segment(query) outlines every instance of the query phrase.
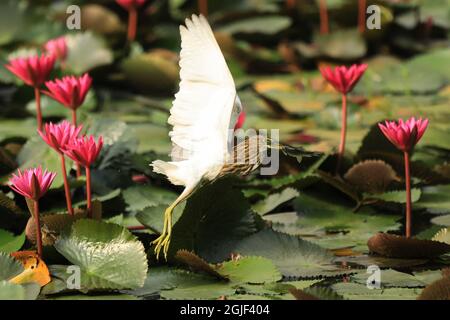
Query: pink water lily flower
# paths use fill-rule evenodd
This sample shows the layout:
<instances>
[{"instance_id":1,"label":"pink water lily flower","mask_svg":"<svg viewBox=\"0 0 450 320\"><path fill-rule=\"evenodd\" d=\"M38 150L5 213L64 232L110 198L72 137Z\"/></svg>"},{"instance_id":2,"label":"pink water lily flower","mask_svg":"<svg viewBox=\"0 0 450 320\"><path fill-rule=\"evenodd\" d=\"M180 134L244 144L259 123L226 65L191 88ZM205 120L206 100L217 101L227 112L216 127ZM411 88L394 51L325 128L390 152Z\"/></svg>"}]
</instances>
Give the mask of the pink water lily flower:
<instances>
[{"instance_id":1,"label":"pink water lily flower","mask_svg":"<svg viewBox=\"0 0 450 320\"><path fill-rule=\"evenodd\" d=\"M87 205L88 216L92 218L92 202L91 179L91 170L90 166L94 163L98 156L102 148L103 144L103 137L100 136L96 144L95 139L93 136L75 139L67 145L67 150L66 148L65 154L75 161L81 165L85 166L86 176L86 183Z\"/></svg>"},{"instance_id":2,"label":"pink water lily flower","mask_svg":"<svg viewBox=\"0 0 450 320\"><path fill-rule=\"evenodd\" d=\"M117 3L121 6L127 10L129 10L133 8L137 8L143 5L147 0L116 0Z\"/></svg>"},{"instance_id":3,"label":"pink water lily flower","mask_svg":"<svg viewBox=\"0 0 450 320\"><path fill-rule=\"evenodd\" d=\"M430 120L421 118L417 119L413 117L405 121L403 119L399 119L398 122L392 121L386 121L383 125L382 123L378 124L380 129L390 142L396 146L399 150L408 152L417 144L424 134Z\"/></svg>"},{"instance_id":4,"label":"pink water lily flower","mask_svg":"<svg viewBox=\"0 0 450 320\"><path fill-rule=\"evenodd\" d=\"M412 209L411 186L410 163L410 157L411 151L423 136L429 123L428 119L421 119L423 118L416 119L413 117L405 121L400 118L397 122L393 121L386 121L385 124L380 123L378 124L380 129L389 141L396 146L399 150L403 151L404 156L405 178L406 200L406 219L405 234L408 239L412 233Z\"/></svg>"},{"instance_id":5,"label":"pink water lily flower","mask_svg":"<svg viewBox=\"0 0 450 320\"><path fill-rule=\"evenodd\" d=\"M19 78L25 83L30 86L35 87L40 87L48 78L54 66L55 60L55 55L35 55L30 57L24 58L17 58L10 61L5 67L11 72Z\"/></svg>"},{"instance_id":6,"label":"pink water lily flower","mask_svg":"<svg viewBox=\"0 0 450 320\"><path fill-rule=\"evenodd\" d=\"M72 110L74 114L73 115L74 117L75 112L84 102L88 92L90 90L92 83L92 78L88 74L84 74L84 75L80 77L70 76L63 77L62 79L57 79L53 81L47 81L45 84L49 91L43 91L43 93L62 104L64 106ZM73 124L76 125L76 120Z\"/></svg>"},{"instance_id":7,"label":"pink water lily flower","mask_svg":"<svg viewBox=\"0 0 450 320\"><path fill-rule=\"evenodd\" d=\"M47 80L55 64L55 55L43 55L39 56L35 55L27 58L19 58L11 60L5 67L25 83L34 88L36 105L36 114L38 130L42 130L42 124L41 99L41 95L39 87Z\"/></svg>"},{"instance_id":8,"label":"pink water lily flower","mask_svg":"<svg viewBox=\"0 0 450 320\"><path fill-rule=\"evenodd\" d=\"M13 174L9 181L10 188L27 198L33 203L32 208L32 214L35 221L35 225L37 252L40 257L42 257L42 236L40 219L39 208L39 200L49 189L57 173L48 172L47 170L43 171L41 167L37 168L34 168L25 170L22 172L19 168L17 174Z\"/></svg>"},{"instance_id":9,"label":"pink water lily flower","mask_svg":"<svg viewBox=\"0 0 450 320\"><path fill-rule=\"evenodd\" d=\"M349 93L354 87L360 79L366 70L368 66L367 64L361 64L359 65L355 64L348 68L345 66L338 66L333 69L330 67L324 67L319 69L324 78L339 92L343 94Z\"/></svg>"},{"instance_id":10,"label":"pink water lily flower","mask_svg":"<svg viewBox=\"0 0 450 320\"><path fill-rule=\"evenodd\" d=\"M71 141L66 147L65 154L75 161L86 167L90 166L94 163L98 156L102 148L103 144L103 137L99 137L97 144L93 135L88 137L81 137Z\"/></svg>"},{"instance_id":11,"label":"pink water lily flower","mask_svg":"<svg viewBox=\"0 0 450 320\"><path fill-rule=\"evenodd\" d=\"M68 144L77 139L82 129L82 125L77 127L64 120L58 124L50 123L45 125L43 131L37 131L42 138L48 145L59 153L60 157L65 193L67 208L70 215L74 215L74 209L73 211L69 182L67 176L67 172L65 162L64 151L66 151Z\"/></svg>"},{"instance_id":12,"label":"pink water lily flower","mask_svg":"<svg viewBox=\"0 0 450 320\"><path fill-rule=\"evenodd\" d=\"M48 145L59 153L63 153L69 143L77 139L82 129L81 125L77 127L65 120L60 123L56 124L52 123L45 123L43 131L37 131L42 138Z\"/></svg>"},{"instance_id":13,"label":"pink water lily flower","mask_svg":"<svg viewBox=\"0 0 450 320\"><path fill-rule=\"evenodd\" d=\"M66 40L64 36L55 39L49 40L44 46L45 51L49 54L54 55L57 59L61 61L65 61L67 57L68 53L68 49Z\"/></svg>"},{"instance_id":14,"label":"pink water lily flower","mask_svg":"<svg viewBox=\"0 0 450 320\"><path fill-rule=\"evenodd\" d=\"M48 81L45 83L49 91L42 91L47 95L53 99L57 101L66 107L73 110L78 108L83 104L87 94L92 84L92 78L88 74L84 74L84 75L80 77L70 76L63 77L62 79L57 79L53 81Z\"/></svg>"},{"instance_id":15,"label":"pink water lily flower","mask_svg":"<svg viewBox=\"0 0 450 320\"><path fill-rule=\"evenodd\" d=\"M357 65L353 64L349 69L345 66L339 66L333 69L329 67L319 68L322 75L337 91L341 93L342 107L341 134L340 143L337 156L336 173L338 175L345 153L347 125L347 94L353 89L364 73L368 66L365 64Z\"/></svg>"},{"instance_id":16,"label":"pink water lily flower","mask_svg":"<svg viewBox=\"0 0 450 320\"><path fill-rule=\"evenodd\" d=\"M38 200L47 192L51 185L57 173L48 172L47 170L43 171L41 167L37 167L39 168L35 168L24 170L23 172L19 169L16 174L13 174L9 181L10 187L15 191L25 197L34 200Z\"/></svg>"}]
</instances>

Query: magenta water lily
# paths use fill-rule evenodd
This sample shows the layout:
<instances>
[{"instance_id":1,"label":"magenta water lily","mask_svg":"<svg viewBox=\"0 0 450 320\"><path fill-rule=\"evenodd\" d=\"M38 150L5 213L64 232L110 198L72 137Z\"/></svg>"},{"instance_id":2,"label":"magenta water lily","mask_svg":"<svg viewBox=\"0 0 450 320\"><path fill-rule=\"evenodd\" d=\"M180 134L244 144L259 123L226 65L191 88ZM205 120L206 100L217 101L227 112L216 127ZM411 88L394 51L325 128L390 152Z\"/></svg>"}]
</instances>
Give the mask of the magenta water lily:
<instances>
[{"instance_id":1,"label":"magenta water lily","mask_svg":"<svg viewBox=\"0 0 450 320\"><path fill-rule=\"evenodd\" d=\"M410 154L415 145L420 141L426 130L429 122L428 119L421 119L423 118L416 119L413 117L405 121L400 118L397 122L391 121L387 121L383 124L380 122L379 127L388 140L395 146L404 153L405 178L406 192L406 237L411 237L412 216L411 184L410 169Z\"/></svg>"},{"instance_id":2,"label":"magenta water lily","mask_svg":"<svg viewBox=\"0 0 450 320\"><path fill-rule=\"evenodd\" d=\"M50 187L57 173L52 173L39 167L22 171L19 169L16 174L13 174L9 181L11 189L33 202L33 217L36 223L36 238L38 255L42 257L42 240L40 220L39 209L39 199L43 197Z\"/></svg>"},{"instance_id":3,"label":"magenta water lily","mask_svg":"<svg viewBox=\"0 0 450 320\"><path fill-rule=\"evenodd\" d=\"M345 149L347 128L347 94L352 91L355 86L362 77L368 66L367 64L363 64L357 65L355 64L349 67L339 66L334 68L328 67L320 68L320 71L323 76L337 91L341 93L342 99L342 113L341 134L340 143L338 151L338 158L336 168L336 173L338 173L345 153Z\"/></svg>"}]
</instances>

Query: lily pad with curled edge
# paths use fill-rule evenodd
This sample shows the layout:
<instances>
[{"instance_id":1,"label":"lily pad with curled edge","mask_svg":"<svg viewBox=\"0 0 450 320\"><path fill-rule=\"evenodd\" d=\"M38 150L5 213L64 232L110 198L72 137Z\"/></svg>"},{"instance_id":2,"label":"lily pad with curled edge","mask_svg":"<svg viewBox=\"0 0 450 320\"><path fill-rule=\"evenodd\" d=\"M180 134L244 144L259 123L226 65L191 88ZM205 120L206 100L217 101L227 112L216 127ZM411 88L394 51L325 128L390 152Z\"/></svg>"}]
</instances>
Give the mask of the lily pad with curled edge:
<instances>
[{"instance_id":1,"label":"lily pad with curled edge","mask_svg":"<svg viewBox=\"0 0 450 320\"><path fill-rule=\"evenodd\" d=\"M3 252L0 252L0 281L5 280L9 280L23 272L23 266L18 261L13 258L8 254Z\"/></svg>"},{"instance_id":2,"label":"lily pad with curled edge","mask_svg":"<svg viewBox=\"0 0 450 320\"><path fill-rule=\"evenodd\" d=\"M446 214L448 215L444 215L433 218L431 221L434 224L444 226L450 226L450 214Z\"/></svg>"},{"instance_id":3,"label":"lily pad with curled edge","mask_svg":"<svg viewBox=\"0 0 450 320\"><path fill-rule=\"evenodd\" d=\"M431 239L434 241L442 242L448 244L450 244L450 235L449 228L444 228L435 234L435 236Z\"/></svg>"},{"instance_id":4,"label":"lily pad with curled edge","mask_svg":"<svg viewBox=\"0 0 450 320\"><path fill-rule=\"evenodd\" d=\"M343 300L343 297L330 288L320 287L312 287L304 289L293 289L289 290L291 294L295 297L296 300Z\"/></svg>"},{"instance_id":5,"label":"lily pad with curled edge","mask_svg":"<svg viewBox=\"0 0 450 320\"><path fill-rule=\"evenodd\" d=\"M415 300L419 295L422 289L418 288L403 288L369 289L366 284L350 283L337 283L332 286L332 289L336 291L338 295L342 295L345 299L356 300Z\"/></svg>"},{"instance_id":6,"label":"lily pad with curled edge","mask_svg":"<svg viewBox=\"0 0 450 320\"><path fill-rule=\"evenodd\" d=\"M261 256L272 260L275 265L285 277L300 278L310 278L333 277L344 274L349 273L349 270L340 267L334 263L334 258L331 253L317 245L302 239L298 237L274 231L270 229L265 229L244 239L235 247L234 252L244 255L251 256Z\"/></svg>"},{"instance_id":7,"label":"lily pad with curled edge","mask_svg":"<svg viewBox=\"0 0 450 320\"><path fill-rule=\"evenodd\" d=\"M376 265L382 268L407 268L426 264L430 260L426 259L407 259L391 258L383 257L372 255L363 255L359 256L354 256L340 257L336 258L336 262L339 262L351 266L360 266L367 267L371 265Z\"/></svg>"},{"instance_id":8,"label":"lily pad with curled edge","mask_svg":"<svg viewBox=\"0 0 450 320\"><path fill-rule=\"evenodd\" d=\"M420 279L413 275L407 273L401 272L392 269L380 270L381 281L381 285L383 288L400 287L414 288L415 287L425 287L427 284ZM362 284L366 284L367 280L372 273L362 272L351 276L351 281L356 282Z\"/></svg>"},{"instance_id":9,"label":"lily pad with curled edge","mask_svg":"<svg viewBox=\"0 0 450 320\"><path fill-rule=\"evenodd\" d=\"M218 279L227 281L229 280L228 276L225 276L219 273L216 268L194 253L190 251L186 250L178 250L175 256L175 259L184 264L188 267L193 271L207 274Z\"/></svg>"},{"instance_id":10,"label":"lily pad with curled edge","mask_svg":"<svg viewBox=\"0 0 450 320\"><path fill-rule=\"evenodd\" d=\"M25 235L23 232L21 235L17 235L17 236L12 233L2 229L0 229L0 252L10 253L13 252L20 250L20 249L23 245L25 241Z\"/></svg>"},{"instance_id":11,"label":"lily pad with curled edge","mask_svg":"<svg viewBox=\"0 0 450 320\"><path fill-rule=\"evenodd\" d=\"M147 261L143 245L139 240L126 229L117 225L89 219L81 219L74 223L69 231L63 233L55 244L55 249L73 264L79 266L81 274L81 288L83 291L104 289L131 289L141 287L144 283L148 268Z\"/></svg>"},{"instance_id":12,"label":"lily pad with curled edge","mask_svg":"<svg viewBox=\"0 0 450 320\"><path fill-rule=\"evenodd\" d=\"M442 272L442 278L428 285L422 292L418 298L418 300L450 300L450 269L444 269Z\"/></svg>"},{"instance_id":13,"label":"lily pad with curled edge","mask_svg":"<svg viewBox=\"0 0 450 320\"><path fill-rule=\"evenodd\" d=\"M274 193L268 196L264 199L258 202L252 206L252 209L260 215L264 215L272 211L282 204L287 202L295 198L299 195L299 192L293 188L287 188L282 191L277 193Z\"/></svg>"},{"instance_id":14,"label":"lily pad with curled edge","mask_svg":"<svg viewBox=\"0 0 450 320\"><path fill-rule=\"evenodd\" d=\"M398 258L434 258L450 252L450 245L442 242L412 238L408 238L401 236L382 233L378 233L368 240L368 246L370 251L385 257Z\"/></svg>"},{"instance_id":15,"label":"lily pad with curled edge","mask_svg":"<svg viewBox=\"0 0 450 320\"><path fill-rule=\"evenodd\" d=\"M348 170L344 177L350 184L357 188L358 191L365 193L380 193L385 192L388 186L395 181L399 181L399 178L391 166L382 160L366 160L356 164Z\"/></svg>"}]
</instances>

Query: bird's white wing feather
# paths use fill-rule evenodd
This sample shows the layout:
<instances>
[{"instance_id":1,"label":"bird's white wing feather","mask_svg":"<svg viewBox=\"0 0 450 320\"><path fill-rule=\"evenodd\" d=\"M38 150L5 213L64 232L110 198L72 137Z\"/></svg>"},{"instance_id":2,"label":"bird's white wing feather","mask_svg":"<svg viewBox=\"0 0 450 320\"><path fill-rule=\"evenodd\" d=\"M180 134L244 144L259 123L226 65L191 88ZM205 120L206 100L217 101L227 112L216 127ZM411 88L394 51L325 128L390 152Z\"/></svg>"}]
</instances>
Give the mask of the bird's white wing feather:
<instances>
[{"instance_id":1,"label":"bird's white wing feather","mask_svg":"<svg viewBox=\"0 0 450 320\"><path fill-rule=\"evenodd\" d=\"M234 98L236 94L234 81L212 31L206 19L202 16L193 15L192 20L186 19L186 26L180 26L181 42L180 65L180 76L181 80L179 92L175 96L168 123L174 126L170 134L174 147L173 154L178 158L172 160L182 160L190 158L197 152L206 147L203 143L211 138L211 132L219 136L215 138L223 140L215 142L222 144L226 142L233 104L229 100ZM212 132L207 129L216 129Z\"/></svg>"},{"instance_id":2,"label":"bird's white wing feather","mask_svg":"<svg viewBox=\"0 0 450 320\"><path fill-rule=\"evenodd\" d=\"M175 173L183 166L188 167L190 162L201 159L204 163L196 169L197 176L210 165L224 157L227 150L227 143L232 112L236 96L235 85L222 53L207 20L202 16L193 15L191 19L186 19L186 26L180 26L181 41L180 66L180 88L175 97L168 122L173 126L170 136L173 144L173 148L171 153L172 161L166 165L160 161L153 164L154 170L167 175L171 181L177 184L187 184L186 178L180 175L187 175L185 167L183 172Z\"/></svg>"}]
</instances>

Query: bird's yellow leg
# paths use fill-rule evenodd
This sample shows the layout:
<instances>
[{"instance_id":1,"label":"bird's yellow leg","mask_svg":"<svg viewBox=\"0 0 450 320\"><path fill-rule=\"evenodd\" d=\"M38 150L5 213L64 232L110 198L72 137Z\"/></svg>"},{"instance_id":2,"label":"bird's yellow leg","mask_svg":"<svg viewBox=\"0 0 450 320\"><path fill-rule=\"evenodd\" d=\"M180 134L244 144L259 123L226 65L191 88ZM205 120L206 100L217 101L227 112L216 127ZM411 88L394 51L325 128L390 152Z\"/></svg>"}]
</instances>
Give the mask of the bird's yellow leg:
<instances>
[{"instance_id":1,"label":"bird's yellow leg","mask_svg":"<svg viewBox=\"0 0 450 320\"><path fill-rule=\"evenodd\" d=\"M172 213L175 206L175 204L170 205L165 211L164 218L164 225L163 230L160 236L155 240L151 243L156 245L155 249L155 253L158 260L161 249L163 249L164 255L166 260L167 260L167 256L168 250L170 244L170 240L172 231Z\"/></svg>"}]
</instances>

